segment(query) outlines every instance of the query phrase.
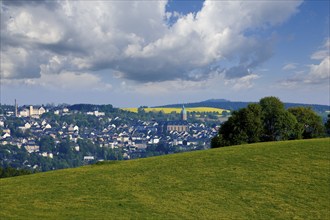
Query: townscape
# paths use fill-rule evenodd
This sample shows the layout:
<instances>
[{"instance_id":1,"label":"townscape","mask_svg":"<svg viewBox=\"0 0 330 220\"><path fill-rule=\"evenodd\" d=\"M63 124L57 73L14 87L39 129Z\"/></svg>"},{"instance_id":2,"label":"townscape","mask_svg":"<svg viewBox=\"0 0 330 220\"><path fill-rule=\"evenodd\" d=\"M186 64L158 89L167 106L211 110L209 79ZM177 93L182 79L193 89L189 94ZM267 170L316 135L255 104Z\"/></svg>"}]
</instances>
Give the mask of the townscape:
<instances>
[{"instance_id":1,"label":"townscape","mask_svg":"<svg viewBox=\"0 0 330 220\"><path fill-rule=\"evenodd\" d=\"M40 171L79 166L105 160L114 160L131 159L210 148L210 139L217 134L220 122L211 124L191 119L183 106L180 114L174 113L166 115L161 112L152 112L146 113L142 110L137 113L129 112L114 108L110 105L99 106L87 105L63 106L26 106L18 107L16 103L14 109L11 105L7 109L3 108L0 117L0 159L3 166L9 165L18 168L28 168Z\"/></svg>"},{"instance_id":2,"label":"townscape","mask_svg":"<svg viewBox=\"0 0 330 220\"><path fill-rule=\"evenodd\" d=\"M230 0L125 0L1 0L0 7L0 193L0 220L7 219L193 219L330 219L330 34L329 30L330 1L297 0L287 1L262 0L258 1Z\"/></svg>"}]
</instances>

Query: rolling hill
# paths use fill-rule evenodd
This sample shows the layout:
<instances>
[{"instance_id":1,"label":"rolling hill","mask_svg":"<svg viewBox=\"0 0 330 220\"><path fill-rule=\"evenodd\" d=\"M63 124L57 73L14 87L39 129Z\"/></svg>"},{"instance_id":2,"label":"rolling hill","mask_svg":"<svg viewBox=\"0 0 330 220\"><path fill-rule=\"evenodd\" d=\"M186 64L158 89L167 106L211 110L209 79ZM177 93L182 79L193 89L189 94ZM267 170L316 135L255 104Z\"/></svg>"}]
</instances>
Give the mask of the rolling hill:
<instances>
[{"instance_id":1,"label":"rolling hill","mask_svg":"<svg viewBox=\"0 0 330 220\"><path fill-rule=\"evenodd\" d=\"M166 114L172 113L173 112L180 113L182 109L182 105L181 107L172 108L168 107L143 108L145 112L159 112L161 111L165 113ZM218 108L206 107L194 107L192 108L185 108L187 112L217 112L218 114L222 114L223 111L229 111L227 110ZM137 113L138 112L138 108L122 108L122 110L130 111L133 112Z\"/></svg>"},{"instance_id":2,"label":"rolling hill","mask_svg":"<svg viewBox=\"0 0 330 220\"><path fill-rule=\"evenodd\" d=\"M191 152L136 160L107 163L71 169L67 169L11 178L0 179L1 194L0 219L143 219L147 218L158 219L324 219L330 219L329 185L330 179L330 139L319 139L255 144Z\"/></svg>"},{"instance_id":3,"label":"rolling hill","mask_svg":"<svg viewBox=\"0 0 330 220\"><path fill-rule=\"evenodd\" d=\"M203 101L192 103L188 103L173 104L161 106L159 107L177 108L182 107L183 104L187 107L193 108L194 107L208 107L224 109L233 110L238 110L238 109L247 107L248 103L249 104L254 102L243 102L231 101L224 99L211 99ZM295 103L284 103L286 108L299 106L308 107L312 108L314 111L320 114L330 110L330 106L326 105L311 104Z\"/></svg>"}]
</instances>

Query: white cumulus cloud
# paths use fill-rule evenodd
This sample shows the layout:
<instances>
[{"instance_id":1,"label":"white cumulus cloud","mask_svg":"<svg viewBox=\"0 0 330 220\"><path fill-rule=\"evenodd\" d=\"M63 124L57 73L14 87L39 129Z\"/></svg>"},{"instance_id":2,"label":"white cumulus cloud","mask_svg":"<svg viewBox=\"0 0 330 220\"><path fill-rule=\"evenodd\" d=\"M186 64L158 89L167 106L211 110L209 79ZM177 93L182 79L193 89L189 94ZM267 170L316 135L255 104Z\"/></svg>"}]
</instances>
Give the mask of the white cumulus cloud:
<instances>
[{"instance_id":1,"label":"white cumulus cloud","mask_svg":"<svg viewBox=\"0 0 330 220\"><path fill-rule=\"evenodd\" d=\"M114 73L114 77L144 83L170 82L197 81L208 79L214 70L224 73L227 79L240 79L236 87L251 87L251 80L258 78L247 70L256 68L272 56L271 42L258 37L257 31L261 31L284 22L297 11L302 1L205 1L200 11L184 15L166 11L167 1L71 1L55 0L51 1L3 1L1 5L1 77L8 80L14 79L32 79L32 82L43 80L46 84L51 84L50 79L54 76L58 80L90 79L95 85L99 85L96 79L91 76L94 72L105 70L110 73ZM177 18L173 24L169 25L167 20L172 16ZM247 31L256 33L251 35L246 35ZM322 55L316 53L315 58Z\"/></svg>"},{"instance_id":2,"label":"white cumulus cloud","mask_svg":"<svg viewBox=\"0 0 330 220\"><path fill-rule=\"evenodd\" d=\"M301 85L303 86L306 85L316 85L314 84L330 86L329 85L330 81L330 55L329 53L330 49L329 38L327 38L322 46L320 50L318 50L311 55L311 59L314 60L319 61L319 63L313 64L308 65L308 69L302 72L300 72L294 76L281 82L282 85L285 86L293 87Z\"/></svg>"},{"instance_id":3,"label":"white cumulus cloud","mask_svg":"<svg viewBox=\"0 0 330 220\"><path fill-rule=\"evenodd\" d=\"M298 64L296 63L287 63L289 64L285 64L282 68L282 70L292 70L296 69Z\"/></svg>"}]
</instances>

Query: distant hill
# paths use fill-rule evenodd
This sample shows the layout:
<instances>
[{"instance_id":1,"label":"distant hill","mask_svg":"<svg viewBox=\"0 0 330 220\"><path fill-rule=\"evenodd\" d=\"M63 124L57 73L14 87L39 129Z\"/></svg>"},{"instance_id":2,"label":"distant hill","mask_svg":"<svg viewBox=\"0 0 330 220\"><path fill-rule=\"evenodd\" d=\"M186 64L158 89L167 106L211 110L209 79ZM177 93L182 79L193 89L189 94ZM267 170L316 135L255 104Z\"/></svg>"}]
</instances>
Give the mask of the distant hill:
<instances>
[{"instance_id":1,"label":"distant hill","mask_svg":"<svg viewBox=\"0 0 330 220\"><path fill-rule=\"evenodd\" d=\"M162 156L136 160L104 163L104 164L54 171L10 178L0 179L1 192L0 209L0 219L181 219L326 219L330 218L329 188L330 176L329 139L315 139L270 143L272 142L214 149Z\"/></svg>"},{"instance_id":2,"label":"distant hill","mask_svg":"<svg viewBox=\"0 0 330 220\"><path fill-rule=\"evenodd\" d=\"M238 109L247 107L248 103L249 104L254 102L238 102L234 101L234 102L224 99L211 99L203 101L192 103L187 103L173 104L161 106L159 107L171 107L175 108L180 107L183 105L186 107L209 107L225 109L232 110L238 110ZM284 103L286 108L300 106L306 107L310 107L316 112L321 114L325 112L330 110L330 106L326 105L311 104L293 103Z\"/></svg>"},{"instance_id":3,"label":"distant hill","mask_svg":"<svg viewBox=\"0 0 330 220\"><path fill-rule=\"evenodd\" d=\"M144 108L142 109L146 112L159 112L161 111L165 113L165 114L169 114L173 112L178 113L180 113L182 109L182 105L181 107L173 108L166 107L154 108ZM220 114L224 111L225 111L224 109L208 107L195 107L193 108L185 108L187 112L216 112ZM138 108L122 108L122 110L124 110L137 113L138 112Z\"/></svg>"}]
</instances>

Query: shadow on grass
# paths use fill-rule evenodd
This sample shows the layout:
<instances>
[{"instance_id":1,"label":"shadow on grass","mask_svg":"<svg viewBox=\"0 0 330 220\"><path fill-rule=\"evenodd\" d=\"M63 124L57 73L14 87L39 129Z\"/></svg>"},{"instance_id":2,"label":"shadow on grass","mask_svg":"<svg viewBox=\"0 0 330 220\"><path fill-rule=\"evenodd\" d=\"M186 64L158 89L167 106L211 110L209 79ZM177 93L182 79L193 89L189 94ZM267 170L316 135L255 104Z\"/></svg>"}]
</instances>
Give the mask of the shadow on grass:
<instances>
[{"instance_id":1,"label":"shadow on grass","mask_svg":"<svg viewBox=\"0 0 330 220\"><path fill-rule=\"evenodd\" d=\"M101 165L112 164L116 164L120 162L120 160L108 160L104 161L99 161L94 164L91 165L95 166Z\"/></svg>"}]
</instances>

